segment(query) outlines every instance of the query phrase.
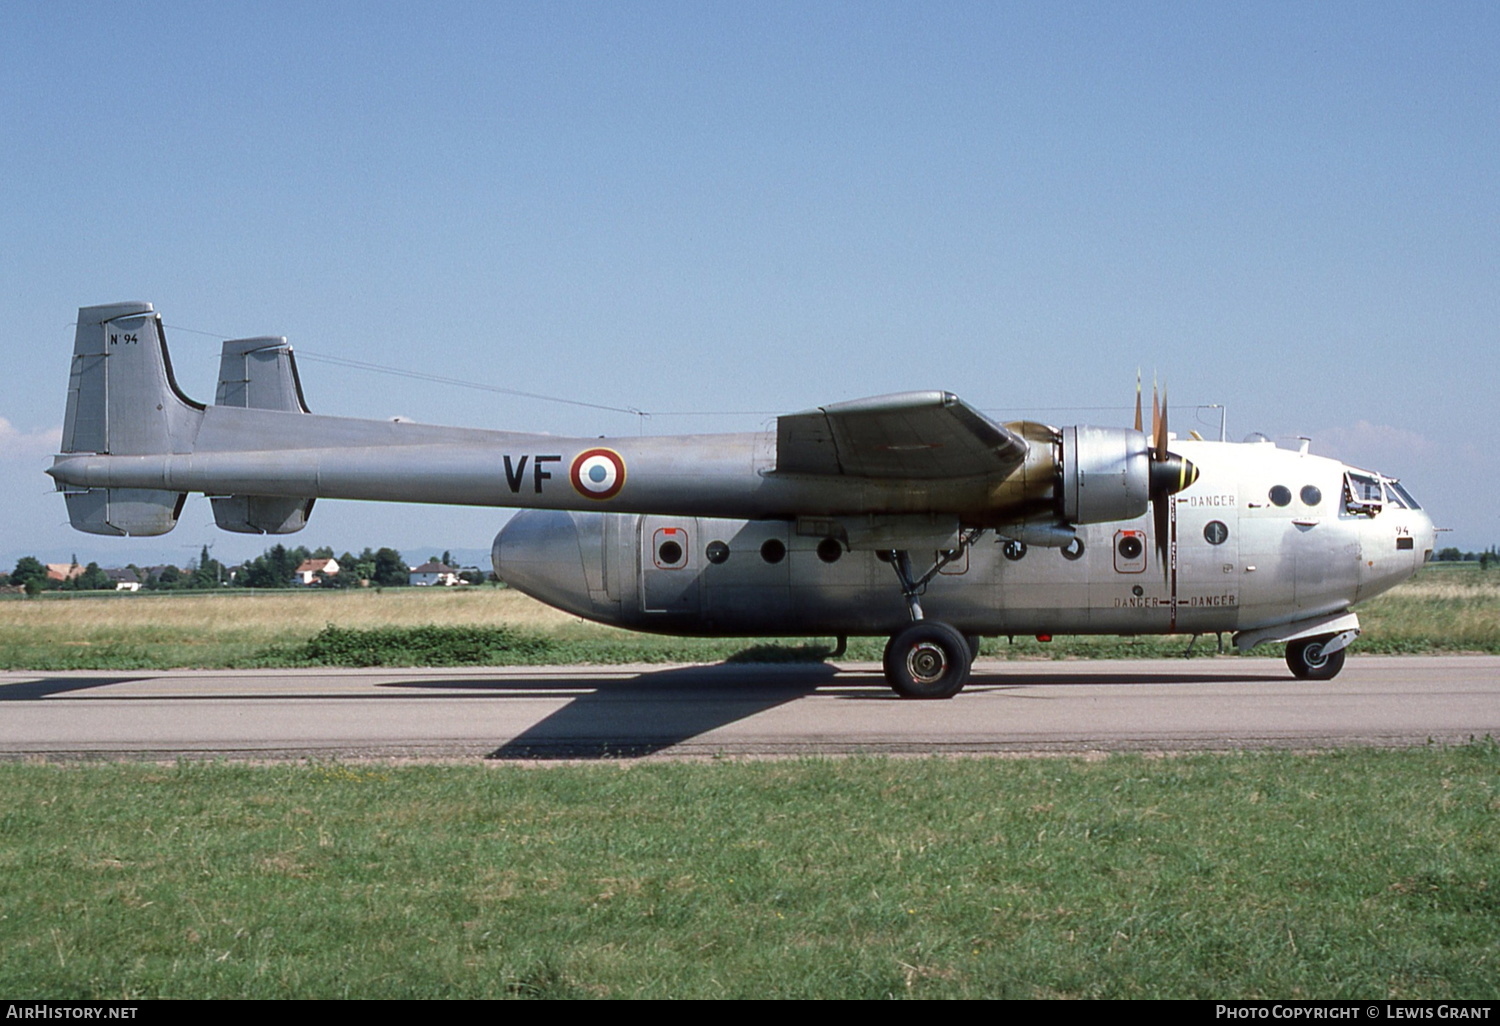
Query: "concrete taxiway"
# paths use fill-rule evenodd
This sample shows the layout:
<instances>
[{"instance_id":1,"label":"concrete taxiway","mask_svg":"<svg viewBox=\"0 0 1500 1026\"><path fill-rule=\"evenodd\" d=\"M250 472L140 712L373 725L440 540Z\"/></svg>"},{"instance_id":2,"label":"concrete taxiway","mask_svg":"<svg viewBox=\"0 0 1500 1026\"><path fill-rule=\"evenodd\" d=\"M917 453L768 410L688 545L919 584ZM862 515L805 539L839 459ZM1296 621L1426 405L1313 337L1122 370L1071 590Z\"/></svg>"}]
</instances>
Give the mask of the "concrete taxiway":
<instances>
[{"instance_id":1,"label":"concrete taxiway","mask_svg":"<svg viewBox=\"0 0 1500 1026\"><path fill-rule=\"evenodd\" d=\"M0 673L0 758L335 758L398 757L519 759L844 753L975 753L1209 749L1458 743L1500 732L1500 657L1355 657L1334 682L1295 681L1278 658L1050 662L981 662L968 689L952 701L918 702L897 699L871 664L456 668L434 669Z\"/></svg>"}]
</instances>

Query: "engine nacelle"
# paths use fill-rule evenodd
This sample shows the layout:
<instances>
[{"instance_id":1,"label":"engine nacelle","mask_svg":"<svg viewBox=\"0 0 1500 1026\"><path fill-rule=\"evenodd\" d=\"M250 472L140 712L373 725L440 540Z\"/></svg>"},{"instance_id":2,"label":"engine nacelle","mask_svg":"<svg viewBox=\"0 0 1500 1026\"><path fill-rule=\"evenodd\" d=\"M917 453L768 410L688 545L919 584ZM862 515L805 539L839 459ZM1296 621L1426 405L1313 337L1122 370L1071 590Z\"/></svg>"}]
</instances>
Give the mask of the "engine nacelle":
<instances>
[{"instance_id":1,"label":"engine nacelle","mask_svg":"<svg viewBox=\"0 0 1500 1026\"><path fill-rule=\"evenodd\" d=\"M1151 458L1149 441L1142 432L1129 429L1083 426L1073 426L1061 430L1061 510L1064 521L1074 524L1087 524L1136 519L1148 510L1151 491Z\"/></svg>"}]
</instances>

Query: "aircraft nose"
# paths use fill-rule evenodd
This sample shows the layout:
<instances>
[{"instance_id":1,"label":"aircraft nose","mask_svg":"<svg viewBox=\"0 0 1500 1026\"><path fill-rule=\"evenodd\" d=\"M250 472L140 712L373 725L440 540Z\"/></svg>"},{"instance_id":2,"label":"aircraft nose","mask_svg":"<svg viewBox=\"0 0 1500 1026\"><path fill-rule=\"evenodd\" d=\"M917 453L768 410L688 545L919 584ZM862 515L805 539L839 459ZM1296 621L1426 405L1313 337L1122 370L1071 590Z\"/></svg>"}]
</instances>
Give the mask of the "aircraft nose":
<instances>
[{"instance_id":1,"label":"aircraft nose","mask_svg":"<svg viewBox=\"0 0 1500 1026\"><path fill-rule=\"evenodd\" d=\"M1412 561L1408 576L1419 571L1434 555L1437 536L1436 526L1424 510L1411 511L1408 521L1412 536L1411 543L1414 551L1410 553Z\"/></svg>"},{"instance_id":2,"label":"aircraft nose","mask_svg":"<svg viewBox=\"0 0 1500 1026\"><path fill-rule=\"evenodd\" d=\"M1424 551L1428 559L1435 550L1437 529L1430 517L1424 512L1419 512L1417 520L1418 542L1419 551Z\"/></svg>"},{"instance_id":3,"label":"aircraft nose","mask_svg":"<svg viewBox=\"0 0 1500 1026\"><path fill-rule=\"evenodd\" d=\"M509 586L549 604L585 616L593 614L578 530L573 516L569 512L531 509L518 511L496 537L491 551L495 575Z\"/></svg>"}]
</instances>

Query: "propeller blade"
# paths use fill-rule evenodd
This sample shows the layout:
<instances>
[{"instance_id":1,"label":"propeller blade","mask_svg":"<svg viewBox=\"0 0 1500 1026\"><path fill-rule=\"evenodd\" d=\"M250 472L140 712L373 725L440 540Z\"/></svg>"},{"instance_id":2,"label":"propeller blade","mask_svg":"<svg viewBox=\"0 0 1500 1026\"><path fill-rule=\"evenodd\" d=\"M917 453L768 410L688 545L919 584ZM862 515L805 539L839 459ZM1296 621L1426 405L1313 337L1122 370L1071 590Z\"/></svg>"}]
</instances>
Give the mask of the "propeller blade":
<instances>
[{"instance_id":1,"label":"propeller blade","mask_svg":"<svg viewBox=\"0 0 1500 1026\"><path fill-rule=\"evenodd\" d=\"M1160 418L1155 422L1156 440L1156 450L1155 457L1158 462L1165 461L1168 457L1167 445L1168 441L1168 414L1167 389L1163 384L1160 414Z\"/></svg>"},{"instance_id":2,"label":"propeller blade","mask_svg":"<svg viewBox=\"0 0 1500 1026\"><path fill-rule=\"evenodd\" d=\"M1137 384L1135 400L1134 430L1138 432L1142 431L1143 426L1142 413L1142 386L1140 369L1138 367L1137 378Z\"/></svg>"},{"instance_id":3,"label":"propeller blade","mask_svg":"<svg viewBox=\"0 0 1500 1026\"><path fill-rule=\"evenodd\" d=\"M1158 433L1161 411L1159 400L1159 389L1158 384L1154 379L1153 384L1153 405L1152 410L1151 433L1153 440Z\"/></svg>"},{"instance_id":4,"label":"propeller blade","mask_svg":"<svg viewBox=\"0 0 1500 1026\"><path fill-rule=\"evenodd\" d=\"M1154 439L1150 453L1150 502L1152 506L1155 549L1162 566L1164 578L1170 580L1170 567L1168 563L1170 544L1171 503L1175 494L1193 484L1198 478L1199 470L1191 461L1169 452L1168 405L1166 387L1161 386L1159 403L1155 382L1153 388L1153 429Z\"/></svg>"},{"instance_id":5,"label":"propeller blade","mask_svg":"<svg viewBox=\"0 0 1500 1026\"><path fill-rule=\"evenodd\" d=\"M1153 536L1158 562L1163 571L1164 580L1170 580L1170 568L1168 560L1169 550L1170 509L1168 504L1173 501L1170 494L1158 494L1152 496L1151 502L1153 518Z\"/></svg>"}]
</instances>

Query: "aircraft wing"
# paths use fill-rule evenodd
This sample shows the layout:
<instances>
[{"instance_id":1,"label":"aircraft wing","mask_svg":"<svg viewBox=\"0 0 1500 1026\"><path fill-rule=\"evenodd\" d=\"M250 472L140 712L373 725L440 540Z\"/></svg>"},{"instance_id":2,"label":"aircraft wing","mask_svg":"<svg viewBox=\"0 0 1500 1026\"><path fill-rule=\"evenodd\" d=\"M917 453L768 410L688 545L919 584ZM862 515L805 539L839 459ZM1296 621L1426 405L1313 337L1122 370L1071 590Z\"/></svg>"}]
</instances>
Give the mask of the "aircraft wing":
<instances>
[{"instance_id":1,"label":"aircraft wing","mask_svg":"<svg viewBox=\"0 0 1500 1026\"><path fill-rule=\"evenodd\" d=\"M904 393L840 403L778 418L776 474L835 475L883 479L951 479L989 475L1008 476L1025 460L1027 441L946 391Z\"/></svg>"}]
</instances>

